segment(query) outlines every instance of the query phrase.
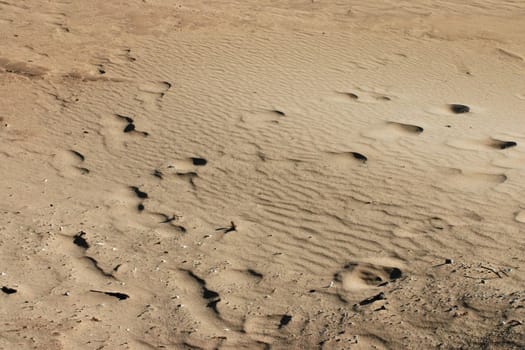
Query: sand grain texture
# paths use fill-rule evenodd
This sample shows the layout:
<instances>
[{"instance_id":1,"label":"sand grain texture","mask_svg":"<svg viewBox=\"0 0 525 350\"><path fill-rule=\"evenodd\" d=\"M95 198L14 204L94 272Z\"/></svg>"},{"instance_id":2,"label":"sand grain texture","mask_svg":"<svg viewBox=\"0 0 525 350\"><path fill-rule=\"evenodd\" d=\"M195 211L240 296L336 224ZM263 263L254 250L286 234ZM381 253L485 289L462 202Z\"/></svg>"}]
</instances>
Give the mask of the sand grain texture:
<instances>
[{"instance_id":1,"label":"sand grain texture","mask_svg":"<svg viewBox=\"0 0 525 350\"><path fill-rule=\"evenodd\" d=\"M0 1L0 176L2 195L0 233L0 349L525 349L525 282L523 249L525 242L525 5L518 1L302 1L98 1ZM455 103L469 107L458 113L449 107Z\"/></svg>"}]
</instances>

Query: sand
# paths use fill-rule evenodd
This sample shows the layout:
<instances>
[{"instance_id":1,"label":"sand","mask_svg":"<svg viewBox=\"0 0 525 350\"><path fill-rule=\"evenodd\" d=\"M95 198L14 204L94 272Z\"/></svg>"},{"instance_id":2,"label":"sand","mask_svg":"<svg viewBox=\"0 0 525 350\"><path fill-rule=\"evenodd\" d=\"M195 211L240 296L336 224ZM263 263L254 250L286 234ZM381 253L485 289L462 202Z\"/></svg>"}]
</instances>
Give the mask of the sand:
<instances>
[{"instance_id":1,"label":"sand","mask_svg":"<svg viewBox=\"0 0 525 350\"><path fill-rule=\"evenodd\" d=\"M525 349L525 37L525 3L511 0L428 1L241 0L0 1L0 189L3 194L0 209L0 349Z\"/></svg>"}]
</instances>

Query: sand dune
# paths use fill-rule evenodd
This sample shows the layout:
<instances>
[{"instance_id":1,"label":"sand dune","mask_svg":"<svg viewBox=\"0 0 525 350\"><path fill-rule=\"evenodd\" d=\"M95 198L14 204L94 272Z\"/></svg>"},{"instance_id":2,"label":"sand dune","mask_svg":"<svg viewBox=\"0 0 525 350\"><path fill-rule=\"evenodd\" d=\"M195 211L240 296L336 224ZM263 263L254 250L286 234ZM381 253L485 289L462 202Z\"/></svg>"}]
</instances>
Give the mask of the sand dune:
<instances>
[{"instance_id":1,"label":"sand dune","mask_svg":"<svg viewBox=\"0 0 525 350\"><path fill-rule=\"evenodd\" d=\"M309 1L183 1L175 3L157 0L45 2L0 0L0 89L1 187L3 194L0 245L0 349L525 349L524 233L525 229L525 83L525 5L518 1Z\"/></svg>"}]
</instances>

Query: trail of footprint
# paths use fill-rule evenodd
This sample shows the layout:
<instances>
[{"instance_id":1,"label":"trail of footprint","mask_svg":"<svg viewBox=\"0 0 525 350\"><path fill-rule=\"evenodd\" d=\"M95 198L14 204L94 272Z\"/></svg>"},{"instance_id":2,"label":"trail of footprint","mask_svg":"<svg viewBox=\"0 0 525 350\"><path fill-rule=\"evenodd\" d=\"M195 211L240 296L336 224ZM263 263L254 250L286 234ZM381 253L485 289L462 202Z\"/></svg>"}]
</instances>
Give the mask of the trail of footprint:
<instances>
[{"instance_id":1,"label":"trail of footprint","mask_svg":"<svg viewBox=\"0 0 525 350\"><path fill-rule=\"evenodd\" d=\"M390 121L380 125L362 133L362 136L374 139L378 139L391 140L396 139L401 137L417 135L421 134L425 130L421 127L416 125L396 122Z\"/></svg>"}]
</instances>

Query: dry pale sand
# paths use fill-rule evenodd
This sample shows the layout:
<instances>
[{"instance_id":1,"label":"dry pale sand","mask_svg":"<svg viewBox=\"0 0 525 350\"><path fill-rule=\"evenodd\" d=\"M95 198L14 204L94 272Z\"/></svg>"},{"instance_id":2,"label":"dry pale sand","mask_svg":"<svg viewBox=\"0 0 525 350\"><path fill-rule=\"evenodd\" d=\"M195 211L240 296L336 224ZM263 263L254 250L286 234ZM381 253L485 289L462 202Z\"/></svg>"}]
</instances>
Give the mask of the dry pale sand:
<instances>
[{"instance_id":1,"label":"dry pale sand","mask_svg":"<svg viewBox=\"0 0 525 350\"><path fill-rule=\"evenodd\" d=\"M0 188L2 193L0 235L0 349L525 349L525 2L519 0L377 0L373 1L299 0L70 1L4 0L0 2ZM454 113L450 104L468 105L469 113Z\"/></svg>"}]
</instances>

